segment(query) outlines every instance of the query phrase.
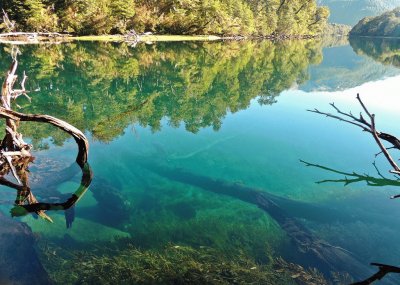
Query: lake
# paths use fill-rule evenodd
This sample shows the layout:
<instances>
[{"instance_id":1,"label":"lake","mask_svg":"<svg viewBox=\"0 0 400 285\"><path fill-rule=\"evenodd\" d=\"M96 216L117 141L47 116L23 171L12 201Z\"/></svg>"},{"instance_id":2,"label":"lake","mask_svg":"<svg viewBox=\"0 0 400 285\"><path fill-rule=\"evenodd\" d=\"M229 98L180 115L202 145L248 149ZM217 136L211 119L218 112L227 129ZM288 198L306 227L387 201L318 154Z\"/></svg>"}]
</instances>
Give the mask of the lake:
<instances>
[{"instance_id":1,"label":"lake","mask_svg":"<svg viewBox=\"0 0 400 285\"><path fill-rule=\"evenodd\" d=\"M400 200L390 200L391 195L400 194L400 180L388 172L391 168L382 155L374 157L380 150L371 135L352 125L306 111L313 108L334 113L329 103L333 102L344 111L357 114L362 110L356 99L357 92L376 117L377 128L394 135L398 133L400 65L399 56L400 40L334 39L273 42L266 41L162 43L141 43L136 46L116 43L75 42L56 45L20 45L19 74L26 70L30 101L22 97L15 102L14 109L24 113L53 115L70 123L86 133L90 143L89 160L94 176L90 187L73 208L66 211L47 211L53 224L33 214L8 219L15 200L15 190L2 185L0 195L2 218L11 229L22 222L34 250L27 252L18 246L26 240L18 242L7 263L18 265L19 260L32 257L45 270L35 275L49 275L49 283L62 284L247 284L345 284L367 278L375 272L371 262L397 265L400 248L397 242L400 231ZM74 140L50 125L22 122L19 130L34 148L35 160L29 169L31 188L37 199L44 202L65 201L80 186L80 169L74 162L77 150ZM11 61L10 46L3 45L0 52L2 81ZM31 272L21 272L8 278L19 284L32 284ZM379 284L396 284L394 276ZM8 256L0 248L0 256Z\"/></svg>"}]
</instances>

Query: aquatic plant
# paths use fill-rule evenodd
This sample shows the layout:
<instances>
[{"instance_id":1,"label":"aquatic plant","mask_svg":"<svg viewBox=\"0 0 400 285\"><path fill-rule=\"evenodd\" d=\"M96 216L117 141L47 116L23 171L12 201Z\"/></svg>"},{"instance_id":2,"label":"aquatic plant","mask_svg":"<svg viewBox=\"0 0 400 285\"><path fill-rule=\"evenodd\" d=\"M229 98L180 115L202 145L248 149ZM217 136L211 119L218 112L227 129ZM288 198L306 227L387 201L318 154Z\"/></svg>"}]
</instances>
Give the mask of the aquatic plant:
<instances>
[{"instance_id":1,"label":"aquatic plant","mask_svg":"<svg viewBox=\"0 0 400 285\"><path fill-rule=\"evenodd\" d=\"M314 269L308 270L300 266L287 262L281 258L273 260L268 264L259 264L249 257L239 252L234 256L230 256L209 247L192 247L176 245L169 245L161 250L143 250L130 246L118 251L113 251L111 255L96 255L86 252L72 252L74 258L70 260L64 259L61 254L56 248L49 246L44 257L46 266L52 265L51 276L55 284L196 284L264 284L268 285L277 284L281 285L310 284L326 285L331 284L324 279L323 275Z\"/></svg>"}]
</instances>

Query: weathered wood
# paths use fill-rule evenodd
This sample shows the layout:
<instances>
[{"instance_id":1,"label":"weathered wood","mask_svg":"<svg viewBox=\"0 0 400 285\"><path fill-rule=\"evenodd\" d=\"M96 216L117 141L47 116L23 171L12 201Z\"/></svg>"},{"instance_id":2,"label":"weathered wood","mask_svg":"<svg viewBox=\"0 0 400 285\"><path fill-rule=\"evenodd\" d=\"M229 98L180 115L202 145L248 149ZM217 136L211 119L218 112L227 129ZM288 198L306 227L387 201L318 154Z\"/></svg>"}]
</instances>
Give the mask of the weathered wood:
<instances>
[{"instance_id":1,"label":"weathered wood","mask_svg":"<svg viewBox=\"0 0 400 285\"><path fill-rule=\"evenodd\" d=\"M26 121L47 123L52 125L58 128L71 135L75 140L78 146L78 154L76 158L76 162L82 167L83 167L88 157L88 152L89 146L88 141L85 135L81 131L70 124L62 120L48 115L32 114L26 114L17 112L10 110L5 109L4 107L0 107L0 117L13 120Z\"/></svg>"},{"instance_id":2,"label":"weathered wood","mask_svg":"<svg viewBox=\"0 0 400 285\"><path fill-rule=\"evenodd\" d=\"M18 61L15 57L10 67L5 80L2 86L2 91L1 98L2 106L0 106L0 117L5 118L7 127L6 130L6 135L2 142L2 149L10 151L18 151L31 147L22 140L22 135L18 134L17 129L19 121L28 121L48 123L70 134L75 140L78 146L78 153L76 161L82 168L87 161L89 145L87 139L83 133L78 129L66 122L57 118L48 115L32 114L27 114L16 112L11 109L11 100L15 100L19 96L26 95L25 84L24 86L27 77L24 72L24 77L21 83L21 89L17 90L13 88L17 78L15 74L18 66ZM14 53L18 54L18 50Z\"/></svg>"},{"instance_id":3,"label":"weathered wood","mask_svg":"<svg viewBox=\"0 0 400 285\"><path fill-rule=\"evenodd\" d=\"M68 34L63 34L55 32L10 32L8 33L0 33L0 37L14 37L27 36L31 36L35 37L40 36L53 38L58 37L68 37L72 36Z\"/></svg>"},{"instance_id":4,"label":"weathered wood","mask_svg":"<svg viewBox=\"0 0 400 285\"><path fill-rule=\"evenodd\" d=\"M65 210L71 208L80 198L88 188L91 182L93 174L89 165L87 162L89 145L86 137L81 131L63 120L48 115L32 114L27 114L16 112L11 109L11 101L22 95L26 95L25 85L26 77L25 72L21 85L21 89L14 89L14 85L17 79L16 72L18 65L16 57L18 50L14 51L13 62L8 71L7 76L2 86L0 117L6 118L6 136L4 137L0 151L0 157L7 162L9 168L18 182L22 187L6 180L3 176L0 180L0 183L10 187L14 188L18 191L17 206L13 210L12 215L21 215L30 212L34 212L48 220L52 220L43 212L46 210ZM50 124L58 128L71 135L75 140L78 146L78 152L76 160L82 171L82 177L80 186L70 199L63 203L39 203L31 191L27 173L27 167L32 160L30 152L31 147L22 140L22 136L17 130L19 121L30 121ZM19 164L18 171L14 164ZM14 162L10 155L11 154L15 157Z\"/></svg>"}]
</instances>

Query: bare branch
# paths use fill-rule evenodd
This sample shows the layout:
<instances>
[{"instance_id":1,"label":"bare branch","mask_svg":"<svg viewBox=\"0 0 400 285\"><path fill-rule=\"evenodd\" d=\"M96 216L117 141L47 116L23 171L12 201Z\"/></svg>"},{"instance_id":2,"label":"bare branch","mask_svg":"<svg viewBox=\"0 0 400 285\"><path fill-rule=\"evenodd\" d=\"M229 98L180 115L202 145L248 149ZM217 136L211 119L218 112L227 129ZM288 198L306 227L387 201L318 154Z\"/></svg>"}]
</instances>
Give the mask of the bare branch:
<instances>
[{"instance_id":1,"label":"bare branch","mask_svg":"<svg viewBox=\"0 0 400 285\"><path fill-rule=\"evenodd\" d=\"M308 109L307 111L319 114L324 115L327 117L333 118L338 120L341 121L349 123L359 127L365 131L370 132L370 130L366 127L361 124L357 123L356 122L345 119L342 118L342 117L334 115L330 113L322 112L317 109L311 110Z\"/></svg>"},{"instance_id":2,"label":"bare branch","mask_svg":"<svg viewBox=\"0 0 400 285\"><path fill-rule=\"evenodd\" d=\"M18 183L18 184L22 184L19 178L16 170L12 162L12 160L10 156L4 155L6 156L4 156L12 172L13 176L14 176Z\"/></svg>"},{"instance_id":3,"label":"bare branch","mask_svg":"<svg viewBox=\"0 0 400 285\"><path fill-rule=\"evenodd\" d=\"M391 146L393 147L385 148L388 150L393 149L397 149L397 147ZM375 154L375 157L377 157L384 152L380 151L380 152Z\"/></svg>"},{"instance_id":4,"label":"bare branch","mask_svg":"<svg viewBox=\"0 0 400 285\"><path fill-rule=\"evenodd\" d=\"M3 23L5 24L8 31L14 31L15 27L15 21L11 21L8 16L8 14L4 11L6 10L2 9L3 15Z\"/></svg>"},{"instance_id":5,"label":"bare branch","mask_svg":"<svg viewBox=\"0 0 400 285\"><path fill-rule=\"evenodd\" d=\"M400 267L396 267L394 266L377 263L371 263L371 265L376 266L379 268L379 271L367 279L363 281L354 283L350 285L368 285L378 280L380 280L384 277L389 273L400 273Z\"/></svg>"},{"instance_id":6,"label":"bare branch","mask_svg":"<svg viewBox=\"0 0 400 285\"><path fill-rule=\"evenodd\" d=\"M380 153L383 153L386 159L393 168L390 173L400 175L400 168L395 161L391 156L388 149L395 148L400 150L400 140L396 137L392 135L385 133L377 131L376 126L375 119L375 115L369 112L366 106L362 100L359 94L357 94L357 99L362 108L367 115L371 122L367 122L361 112L359 118L356 118L351 112L347 113L340 110L334 103L329 103L341 116L334 115L330 113L322 112L317 109L312 110L308 110L308 111L326 116L332 118L360 127L364 131L371 133L374 139L381 151ZM392 144L392 148L386 148L382 143L381 139L386 141ZM352 120L345 119L346 117Z\"/></svg>"}]
</instances>

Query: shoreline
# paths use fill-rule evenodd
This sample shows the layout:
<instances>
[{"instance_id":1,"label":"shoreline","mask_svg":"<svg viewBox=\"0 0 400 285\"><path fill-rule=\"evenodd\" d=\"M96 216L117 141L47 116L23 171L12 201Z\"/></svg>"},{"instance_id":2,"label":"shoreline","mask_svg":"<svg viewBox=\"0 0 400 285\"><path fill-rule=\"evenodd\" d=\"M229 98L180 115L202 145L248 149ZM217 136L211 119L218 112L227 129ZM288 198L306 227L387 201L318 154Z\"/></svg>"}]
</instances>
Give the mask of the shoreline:
<instances>
[{"instance_id":1,"label":"shoreline","mask_svg":"<svg viewBox=\"0 0 400 285\"><path fill-rule=\"evenodd\" d=\"M324 35L314 35L316 36L308 35L281 35L279 36L273 35L261 37L255 36L228 36L206 35L146 35L129 36L125 35L105 35L73 36L68 34L52 33L19 32L17 33L12 33L0 34L0 43L9 44L17 44L21 45L28 44L56 44L75 41L85 41L108 42L117 42L138 43L142 42L146 43L153 42L172 42L195 41L212 41L235 40L288 40L313 39L322 37Z\"/></svg>"}]
</instances>

